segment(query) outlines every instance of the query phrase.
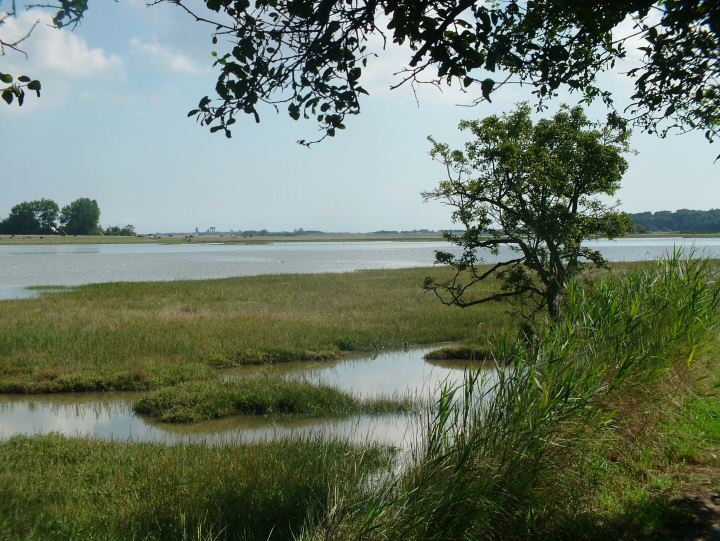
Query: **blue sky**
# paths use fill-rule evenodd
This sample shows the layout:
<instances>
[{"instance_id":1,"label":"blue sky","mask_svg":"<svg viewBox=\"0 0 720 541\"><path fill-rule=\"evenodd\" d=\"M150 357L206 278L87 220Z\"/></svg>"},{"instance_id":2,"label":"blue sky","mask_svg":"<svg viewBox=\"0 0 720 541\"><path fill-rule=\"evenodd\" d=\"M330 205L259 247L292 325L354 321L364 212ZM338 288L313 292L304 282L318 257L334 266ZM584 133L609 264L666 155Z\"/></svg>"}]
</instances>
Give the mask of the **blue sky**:
<instances>
[{"instance_id":1,"label":"blue sky","mask_svg":"<svg viewBox=\"0 0 720 541\"><path fill-rule=\"evenodd\" d=\"M360 116L349 120L346 132L309 149L296 145L296 139L314 137L316 128L311 122L296 122L267 110L258 126L249 118L240 119L231 141L196 125L186 114L202 96L211 93L215 82L211 58L210 28L196 23L170 4L148 7L140 0L91 0L87 16L76 31L49 29L46 16L37 11L23 14L0 31L16 32L40 17L41 22L27 44L28 60L12 53L0 58L0 71L25 72L44 81L41 99L30 98L22 108L0 106L0 217L19 201L49 196L63 205L80 196L99 200L102 225L135 224L139 231L189 231L195 228L292 230L299 227L335 231L365 231L383 229L444 228L450 226L448 210L438 203L423 203L420 192L433 188L444 171L428 158L427 134L459 146L464 140L455 127L461 118L477 118L509 109L526 95L520 89L505 90L490 104L469 108L457 106L473 99L454 91L421 90L418 107L408 87L389 92L392 75L407 57L405 50L392 50L372 65L366 85L371 91ZM720 162L714 164L720 145L708 145L699 133L664 139L636 133L632 142L639 155L629 157L630 166L619 197L628 212L685 208L708 209L720 206ZM620 96L628 91L628 83L609 73L605 77Z\"/></svg>"}]
</instances>

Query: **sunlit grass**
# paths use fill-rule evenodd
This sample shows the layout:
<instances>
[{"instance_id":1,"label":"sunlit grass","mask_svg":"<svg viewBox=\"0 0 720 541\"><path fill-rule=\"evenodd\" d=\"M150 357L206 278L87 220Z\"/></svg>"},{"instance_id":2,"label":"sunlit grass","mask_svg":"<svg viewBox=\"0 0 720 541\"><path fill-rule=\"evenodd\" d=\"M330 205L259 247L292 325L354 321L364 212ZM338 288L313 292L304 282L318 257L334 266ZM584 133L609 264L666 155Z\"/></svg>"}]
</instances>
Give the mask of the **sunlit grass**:
<instances>
[{"instance_id":1,"label":"sunlit grass","mask_svg":"<svg viewBox=\"0 0 720 541\"><path fill-rule=\"evenodd\" d=\"M377 488L371 497L348 493L339 498L332 517L308 534L306 539L365 539L369 541L471 539L634 539L654 535L663 539L664 523L673 509L670 490L681 485L675 473L686 461L698 459L698 447L719 445L718 397L697 401L697 392L707 392L706 377L715 380L720 360L716 339L720 313L720 284L715 263L682 259L678 254L668 260L638 267L625 274L570 288L561 321L536 328L536 334L521 341L502 338L492 348L498 362L496 378L485 384L480 373L470 374L464 387L447 389L428 413L427 431L417 448L416 460L410 467Z\"/></svg>"},{"instance_id":2,"label":"sunlit grass","mask_svg":"<svg viewBox=\"0 0 720 541\"><path fill-rule=\"evenodd\" d=\"M337 359L343 351L368 351L441 341L468 339L480 341L512 324L504 306L495 304L475 310L452 309L442 305L421 287L427 273L441 274L443 269L408 269L308 275L277 275L214 280L138 283L115 283L84 286L56 295L0 302L0 392L52 392L66 390L148 389L208 377L207 367L220 367L251 363Z\"/></svg>"},{"instance_id":3,"label":"sunlit grass","mask_svg":"<svg viewBox=\"0 0 720 541\"><path fill-rule=\"evenodd\" d=\"M301 381L262 377L230 381L192 382L162 389L151 393L133 405L135 411L158 419L163 422L190 422L239 415L283 415L325 417L342 416L364 413L368 414L405 413L412 411L415 407L413 400L387 397L362 399L331 386Z\"/></svg>"},{"instance_id":4,"label":"sunlit grass","mask_svg":"<svg viewBox=\"0 0 720 541\"><path fill-rule=\"evenodd\" d=\"M209 539L259 541L292 539L292 532L299 532L307 517L324 511L332 486L362 485L367 475L386 463L388 454L375 446L360 450L342 443L284 441L260 444L211 447L200 444L173 446L94 441L50 435L31 437L16 437L0 443L0 538L4 540L128 540L133 539L154 540Z\"/></svg>"}]
</instances>

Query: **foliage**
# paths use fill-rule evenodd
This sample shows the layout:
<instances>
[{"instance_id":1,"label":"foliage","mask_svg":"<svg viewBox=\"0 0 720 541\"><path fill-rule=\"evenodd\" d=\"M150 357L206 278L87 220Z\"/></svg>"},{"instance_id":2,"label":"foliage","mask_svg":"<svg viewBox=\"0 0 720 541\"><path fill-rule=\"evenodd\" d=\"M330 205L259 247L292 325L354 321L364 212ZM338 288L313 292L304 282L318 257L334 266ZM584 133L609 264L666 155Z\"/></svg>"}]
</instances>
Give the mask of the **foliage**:
<instances>
[{"instance_id":1,"label":"foliage","mask_svg":"<svg viewBox=\"0 0 720 541\"><path fill-rule=\"evenodd\" d=\"M410 411L413 406L412 401L388 398L361 399L332 386L302 381L265 377L224 381L193 382L158 390L137 401L133 407L136 412L154 417L163 422L193 422L236 415L293 415L323 417L342 416L359 413L394 413Z\"/></svg>"},{"instance_id":2,"label":"foliage","mask_svg":"<svg viewBox=\"0 0 720 541\"><path fill-rule=\"evenodd\" d=\"M94 235L99 233L99 226L100 210L96 200L91 200L88 198L79 198L61 209L60 222L63 232L67 234L86 235Z\"/></svg>"},{"instance_id":3,"label":"foliage","mask_svg":"<svg viewBox=\"0 0 720 541\"><path fill-rule=\"evenodd\" d=\"M602 201L602 196L613 196L628 165L622 154L628 150L628 134L626 130L597 126L589 121L580 107L562 109L552 118L532 123L530 106L522 104L514 111L501 117L492 116L480 121L462 121L459 129L469 131L475 139L466 144L464 151L454 150L430 138L432 145L431 156L445 166L448 176L436 190L425 194L425 198L439 200L453 208L452 220L463 227L463 233L446 232L447 240L463 248L460 256L440 251L436 253L437 262L455 268L452 279L439 281L428 278L424 286L437 294L444 303L467 307L507 297L518 297L535 300L538 309L546 308L553 317L558 316L560 296L567 282L585 267L584 259L598 267L607 264L600 252L581 245L583 240L600 237L613 238L625 234L632 227L627 217ZM482 296L475 295L474 286L495 274L502 280L502 291ZM489 250L497 256L502 248L507 257L490 268L478 267L482 260L481 250Z\"/></svg>"},{"instance_id":4,"label":"foliage","mask_svg":"<svg viewBox=\"0 0 720 541\"><path fill-rule=\"evenodd\" d=\"M222 16L193 12L183 0L167 0L214 27L213 43L227 49L214 52L220 72L216 86L217 98L204 97L190 116L196 115L201 123L229 135L238 113L250 114L259 122L259 106L285 107L293 119L314 117L325 137L344 127L345 117L360 112L360 95L367 93L362 84L364 71L377 53L372 44L384 44L391 39L395 44L409 46L408 63L398 84L454 82L473 92L478 101L490 100L492 93L507 83L530 83L541 104L562 89L579 92L585 101L599 97L612 107L612 93L598 81L598 73L615 67L619 60L630 61L629 74L634 80L635 90L626 120L614 109L610 117L617 122L628 120L650 132L665 135L669 129L703 131L710 141L720 133L720 4L707 0L628 0L590 3L583 0L513 0L489 3L472 0L264 0L257 1L203 0L206 7Z\"/></svg>"},{"instance_id":5,"label":"foliage","mask_svg":"<svg viewBox=\"0 0 720 541\"><path fill-rule=\"evenodd\" d=\"M107 236L136 236L135 226L129 224L123 227L117 226L112 226L108 227L103 230L103 234Z\"/></svg>"},{"instance_id":6,"label":"foliage","mask_svg":"<svg viewBox=\"0 0 720 541\"><path fill-rule=\"evenodd\" d=\"M387 462L387 453L374 445L358 448L340 441L325 442L289 440L248 445L167 444L148 444L102 441L47 435L31 437L20 436L0 442L0 539L11 541L103 540L110 541L142 540L251 541L289 540L300 531L307 517L324 512L332 486L362 486L367 478Z\"/></svg>"},{"instance_id":7,"label":"foliage","mask_svg":"<svg viewBox=\"0 0 720 541\"><path fill-rule=\"evenodd\" d=\"M639 267L618 278L605 278L584 287L572 283L567 308L557 323L544 326L530 343L502 337L496 345L497 372L487 379L481 371L469 374L465 386L445 389L427 417L427 431L418 446L416 461L406 470L375 489L373 497L365 495L340 501L328 521L317 528L307 539L424 540L464 539L575 539L577 524L560 519L585 513L596 518L581 533L592 539L596 528L608 525L598 514L605 486L593 481L641 437L626 418L632 416L641 428L649 419L642 411L657 411L658 405L682 404L683 391L671 383L701 361L700 349L715 338L720 315L720 286L717 267L707 261L684 259L677 254L651 268ZM662 429L644 436L644 452L653 454L656 440L665 436ZM716 356L699 371L703 375L717 371Z\"/></svg>"},{"instance_id":8,"label":"foliage","mask_svg":"<svg viewBox=\"0 0 720 541\"><path fill-rule=\"evenodd\" d=\"M12 208L9 216L0 223L0 233L9 234L52 234L56 232L57 221L59 212L59 208L56 202L49 199L44 198L39 200L19 203Z\"/></svg>"},{"instance_id":9,"label":"foliage","mask_svg":"<svg viewBox=\"0 0 720 541\"><path fill-rule=\"evenodd\" d=\"M658 232L656 231L695 233L715 233L720 232L720 209L713 209L706 211L681 209L674 212L669 211L645 212L633 214L629 214L636 231L641 232Z\"/></svg>"},{"instance_id":10,"label":"foliage","mask_svg":"<svg viewBox=\"0 0 720 541\"><path fill-rule=\"evenodd\" d=\"M26 75L15 76L11 74L0 71L0 97L10 106L15 100L19 107L23 105L27 90L35 92L40 98L41 82ZM52 22L59 28L64 26L77 24L87 9L88 0L57 0L54 5L36 4L31 4L27 7L50 7L57 10ZM0 57L4 56L8 50L20 54L27 55L22 49L22 45L31 35L38 23L37 21L21 35L12 39L0 39ZM8 19L17 15L16 0L0 0L0 29L4 26ZM6 4L6 9L2 10L4 4Z\"/></svg>"}]
</instances>

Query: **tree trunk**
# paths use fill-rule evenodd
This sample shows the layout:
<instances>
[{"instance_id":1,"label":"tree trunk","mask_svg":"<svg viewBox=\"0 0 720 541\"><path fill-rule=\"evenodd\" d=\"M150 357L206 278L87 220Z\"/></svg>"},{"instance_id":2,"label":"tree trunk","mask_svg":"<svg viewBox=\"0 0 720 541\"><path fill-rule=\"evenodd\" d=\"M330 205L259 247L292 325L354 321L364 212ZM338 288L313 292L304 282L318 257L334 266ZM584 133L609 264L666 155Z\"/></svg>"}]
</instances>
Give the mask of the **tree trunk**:
<instances>
[{"instance_id":1,"label":"tree trunk","mask_svg":"<svg viewBox=\"0 0 720 541\"><path fill-rule=\"evenodd\" d=\"M547 309L550 315L553 320L556 321L559 319L560 314L561 292L562 292L561 288L556 285L552 285L548 287L546 294Z\"/></svg>"}]
</instances>

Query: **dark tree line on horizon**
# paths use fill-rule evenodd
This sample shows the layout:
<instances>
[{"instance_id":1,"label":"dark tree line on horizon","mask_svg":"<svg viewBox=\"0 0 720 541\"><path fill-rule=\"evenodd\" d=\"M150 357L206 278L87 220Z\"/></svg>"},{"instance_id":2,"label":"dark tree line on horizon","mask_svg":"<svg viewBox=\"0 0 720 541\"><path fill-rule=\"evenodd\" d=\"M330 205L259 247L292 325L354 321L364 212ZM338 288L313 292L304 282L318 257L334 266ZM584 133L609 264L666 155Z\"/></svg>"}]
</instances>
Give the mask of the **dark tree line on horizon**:
<instances>
[{"instance_id":1,"label":"dark tree line on horizon","mask_svg":"<svg viewBox=\"0 0 720 541\"><path fill-rule=\"evenodd\" d=\"M12 207L9 216L0 222L0 234L52 235L57 234L85 235L104 234L134 234L134 229L131 225L123 228L112 227L105 231L99 225L100 211L97 201L86 198L80 198L61 208L54 200L43 198L38 200L22 202Z\"/></svg>"},{"instance_id":2,"label":"dark tree line on horizon","mask_svg":"<svg viewBox=\"0 0 720 541\"><path fill-rule=\"evenodd\" d=\"M673 232L696 233L720 233L720 209L711 209L706 211L698 210L681 209L674 212L670 211L644 212L629 215L634 224L636 232Z\"/></svg>"}]
</instances>

